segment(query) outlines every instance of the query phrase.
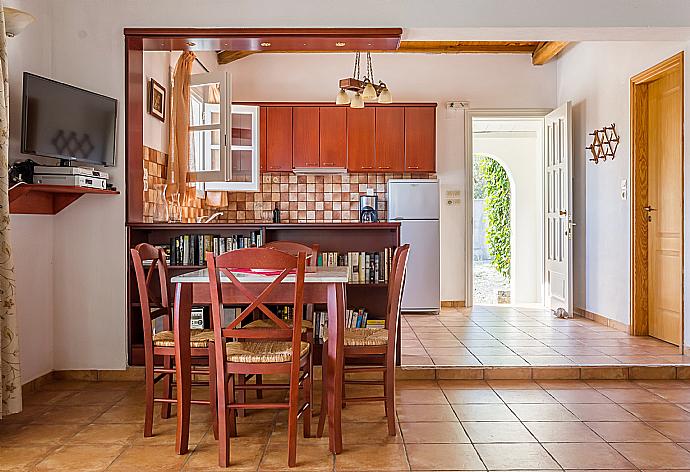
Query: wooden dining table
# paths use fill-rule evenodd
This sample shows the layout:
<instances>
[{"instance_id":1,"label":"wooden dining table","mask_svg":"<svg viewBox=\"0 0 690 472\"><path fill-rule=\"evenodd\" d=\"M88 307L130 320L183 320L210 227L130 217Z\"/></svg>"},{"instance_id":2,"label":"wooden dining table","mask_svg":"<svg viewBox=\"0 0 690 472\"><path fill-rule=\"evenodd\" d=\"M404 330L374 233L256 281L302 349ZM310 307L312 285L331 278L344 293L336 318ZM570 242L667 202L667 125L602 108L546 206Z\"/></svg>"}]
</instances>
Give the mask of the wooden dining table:
<instances>
[{"instance_id":1,"label":"wooden dining table","mask_svg":"<svg viewBox=\"0 0 690 472\"><path fill-rule=\"evenodd\" d=\"M344 351L344 325L346 306L346 287L348 276L347 267L316 267L305 274L303 302L307 304L327 304L328 329L327 378L323 380L327 386L329 449L336 454L342 452L341 410L342 406ZM185 454L188 450L192 385L191 370L190 334L191 306L210 305L209 277L207 268L172 277L171 282L174 286L174 321L177 418L176 453ZM291 304L294 300L294 275L288 275L265 300L265 304ZM258 295L278 276L248 273L243 271L233 273L243 284ZM228 277L221 273L222 296L224 305L248 305L247 296L235 288Z\"/></svg>"}]
</instances>

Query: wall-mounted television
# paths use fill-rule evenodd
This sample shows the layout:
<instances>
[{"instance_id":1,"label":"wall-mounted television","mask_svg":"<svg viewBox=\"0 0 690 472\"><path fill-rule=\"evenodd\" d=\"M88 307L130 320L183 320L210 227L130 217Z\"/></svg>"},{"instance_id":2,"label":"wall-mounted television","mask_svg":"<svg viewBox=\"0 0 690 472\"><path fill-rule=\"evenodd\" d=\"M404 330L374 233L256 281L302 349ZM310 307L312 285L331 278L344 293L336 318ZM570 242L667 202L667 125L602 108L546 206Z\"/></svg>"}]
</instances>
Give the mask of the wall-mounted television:
<instances>
[{"instance_id":1,"label":"wall-mounted television","mask_svg":"<svg viewBox=\"0 0 690 472\"><path fill-rule=\"evenodd\" d=\"M73 162L86 163L101 166L113 166L115 162L117 106L117 100L109 97L26 72L23 76L22 124L21 153L60 159L63 165Z\"/></svg>"}]
</instances>

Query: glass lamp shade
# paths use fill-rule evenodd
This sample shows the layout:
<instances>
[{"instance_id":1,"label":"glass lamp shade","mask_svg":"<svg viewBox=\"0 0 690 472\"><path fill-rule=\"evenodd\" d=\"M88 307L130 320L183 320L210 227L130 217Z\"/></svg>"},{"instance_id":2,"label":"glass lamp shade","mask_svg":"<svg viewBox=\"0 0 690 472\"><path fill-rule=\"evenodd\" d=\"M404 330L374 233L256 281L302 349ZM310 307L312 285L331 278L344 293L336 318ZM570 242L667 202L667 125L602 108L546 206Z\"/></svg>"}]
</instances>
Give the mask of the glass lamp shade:
<instances>
[{"instance_id":1,"label":"glass lamp shade","mask_svg":"<svg viewBox=\"0 0 690 472\"><path fill-rule=\"evenodd\" d=\"M385 104L389 104L393 102L391 93L390 93L389 89L385 86L384 86L380 93L379 97L378 98L378 103Z\"/></svg>"},{"instance_id":2,"label":"glass lamp shade","mask_svg":"<svg viewBox=\"0 0 690 472\"><path fill-rule=\"evenodd\" d=\"M363 90L362 94L362 98L366 101L374 101L377 99L377 95L375 87L369 82L367 82Z\"/></svg>"},{"instance_id":3,"label":"glass lamp shade","mask_svg":"<svg viewBox=\"0 0 690 472\"><path fill-rule=\"evenodd\" d=\"M362 96L358 91L352 98L350 105L351 108L364 108L364 101Z\"/></svg>"},{"instance_id":4,"label":"glass lamp shade","mask_svg":"<svg viewBox=\"0 0 690 472\"><path fill-rule=\"evenodd\" d=\"M336 97L336 105L346 105L350 104L350 97L345 90L341 88Z\"/></svg>"},{"instance_id":5,"label":"glass lamp shade","mask_svg":"<svg viewBox=\"0 0 690 472\"><path fill-rule=\"evenodd\" d=\"M14 8L4 7L5 23L6 35L9 37L13 37L20 33L27 26L35 20L34 16L26 12Z\"/></svg>"}]
</instances>

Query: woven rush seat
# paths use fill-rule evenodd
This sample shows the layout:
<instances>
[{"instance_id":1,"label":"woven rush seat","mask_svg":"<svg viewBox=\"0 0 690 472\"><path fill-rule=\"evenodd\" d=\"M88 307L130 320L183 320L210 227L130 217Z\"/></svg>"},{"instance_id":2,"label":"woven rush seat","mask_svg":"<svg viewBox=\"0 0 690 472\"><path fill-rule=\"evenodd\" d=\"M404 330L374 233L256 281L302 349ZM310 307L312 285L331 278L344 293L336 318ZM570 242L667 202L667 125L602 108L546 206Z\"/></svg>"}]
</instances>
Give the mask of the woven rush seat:
<instances>
[{"instance_id":1,"label":"woven rush seat","mask_svg":"<svg viewBox=\"0 0 690 472\"><path fill-rule=\"evenodd\" d=\"M214 340L214 334L213 330L199 329L192 329L190 337L190 347L195 348L207 348L209 341ZM155 333L153 337L153 345L159 347L175 347L174 332L172 331L160 331L162 332Z\"/></svg>"},{"instance_id":2,"label":"woven rush seat","mask_svg":"<svg viewBox=\"0 0 690 472\"><path fill-rule=\"evenodd\" d=\"M292 343L280 341L267 341L265 342L230 342L226 343L226 353L228 362L239 363L280 363L291 362L292 358ZM300 351L300 359L309 353L309 344L305 342L301 342Z\"/></svg>"},{"instance_id":3,"label":"woven rush seat","mask_svg":"<svg viewBox=\"0 0 690 472\"><path fill-rule=\"evenodd\" d=\"M269 319L262 319L258 320L254 320L243 327L244 328L276 328L277 324L273 320ZM302 319L302 329L313 329L313 324L311 320ZM286 323L292 328L292 320L287 320Z\"/></svg>"},{"instance_id":4,"label":"woven rush seat","mask_svg":"<svg viewBox=\"0 0 690 472\"><path fill-rule=\"evenodd\" d=\"M344 346L385 346L388 342L388 330L384 328L346 328L344 335ZM324 334L324 340L328 341L328 333L327 330Z\"/></svg>"}]
</instances>

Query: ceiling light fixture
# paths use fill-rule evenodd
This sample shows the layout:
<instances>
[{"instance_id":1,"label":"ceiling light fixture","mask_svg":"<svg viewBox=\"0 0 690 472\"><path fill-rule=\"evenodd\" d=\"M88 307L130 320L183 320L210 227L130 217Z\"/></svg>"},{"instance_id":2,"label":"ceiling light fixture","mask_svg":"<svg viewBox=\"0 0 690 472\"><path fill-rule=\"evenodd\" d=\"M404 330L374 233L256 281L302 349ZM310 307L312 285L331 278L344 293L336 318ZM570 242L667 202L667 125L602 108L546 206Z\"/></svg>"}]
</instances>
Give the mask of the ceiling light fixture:
<instances>
[{"instance_id":1,"label":"ceiling light fixture","mask_svg":"<svg viewBox=\"0 0 690 472\"><path fill-rule=\"evenodd\" d=\"M336 105L345 105L349 104L351 108L363 108L365 102L377 102L383 104L389 104L393 102L391 92L383 81L375 82L370 51L366 53L366 73L363 79L360 79L360 63L361 53L356 51L352 77L339 80L339 85L340 89L336 97ZM353 96L348 95L347 91L354 92Z\"/></svg>"},{"instance_id":2,"label":"ceiling light fixture","mask_svg":"<svg viewBox=\"0 0 690 472\"><path fill-rule=\"evenodd\" d=\"M24 11L8 7L3 8L5 19L5 25L6 35L9 37L13 37L20 33L27 26L35 20L34 16Z\"/></svg>"},{"instance_id":3,"label":"ceiling light fixture","mask_svg":"<svg viewBox=\"0 0 690 472\"><path fill-rule=\"evenodd\" d=\"M336 42L335 45L337 47L343 47L347 44L344 42Z\"/></svg>"},{"instance_id":4,"label":"ceiling light fixture","mask_svg":"<svg viewBox=\"0 0 690 472\"><path fill-rule=\"evenodd\" d=\"M269 42L262 42L259 44L263 47L270 47L271 45L271 43Z\"/></svg>"}]
</instances>

